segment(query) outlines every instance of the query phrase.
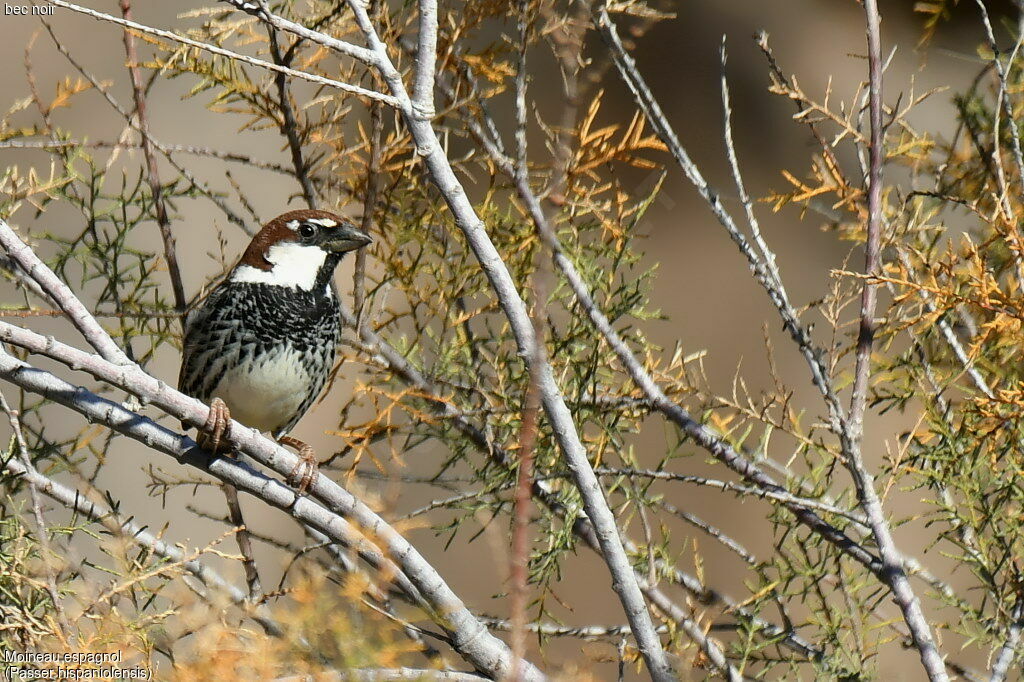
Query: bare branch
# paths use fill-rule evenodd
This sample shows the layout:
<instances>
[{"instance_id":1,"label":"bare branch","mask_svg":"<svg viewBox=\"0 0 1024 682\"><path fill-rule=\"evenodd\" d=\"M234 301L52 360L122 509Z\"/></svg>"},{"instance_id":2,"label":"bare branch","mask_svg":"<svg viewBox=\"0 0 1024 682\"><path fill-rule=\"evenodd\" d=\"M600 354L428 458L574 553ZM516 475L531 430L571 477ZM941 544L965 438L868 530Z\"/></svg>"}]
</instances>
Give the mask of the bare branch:
<instances>
[{"instance_id":1,"label":"bare branch","mask_svg":"<svg viewBox=\"0 0 1024 682\"><path fill-rule=\"evenodd\" d=\"M334 51L351 57L369 66L377 66L377 55L371 50L346 42L307 28L297 23L276 15L270 12L264 0L259 0L255 2L244 0L223 0L237 9L257 17L277 29L291 33L305 39L324 45Z\"/></svg>"},{"instance_id":2,"label":"bare branch","mask_svg":"<svg viewBox=\"0 0 1024 682\"><path fill-rule=\"evenodd\" d=\"M884 567L880 577L892 589L893 597L902 612L929 678L934 682L945 682L948 678L944 663L932 637L931 630L903 567L903 559L895 544L871 475L864 465L861 449L864 417L871 366L871 354L876 324L874 318L877 295L877 284L866 280L863 285L860 312L860 329L857 342L854 378L849 415L844 425L843 439L846 462L877 544ZM881 273L882 193L882 168L885 158L882 100L882 68L878 7L876 0L865 0L864 5L867 23L871 135L868 192L869 211L865 260L865 273L869 276Z\"/></svg>"},{"instance_id":3,"label":"bare branch","mask_svg":"<svg viewBox=\"0 0 1024 682\"><path fill-rule=\"evenodd\" d=\"M1017 657L1022 633L1024 629L1024 602L1019 598L1012 611L1012 620L1009 626L1004 644L1000 649L993 666L989 682L1003 682Z\"/></svg>"},{"instance_id":4,"label":"bare branch","mask_svg":"<svg viewBox=\"0 0 1024 682\"><path fill-rule=\"evenodd\" d=\"M282 116L281 131L286 137L291 155L295 178L299 181L304 198L309 208L314 209L318 207L316 192L311 179L303 151L298 129L298 124L292 103L287 80L285 74L280 72L275 75L275 83L278 94L278 101ZM289 66L279 48L276 30L268 25L268 29L271 54L275 64L283 66ZM380 106L375 101L371 106Z\"/></svg>"},{"instance_id":5,"label":"bare branch","mask_svg":"<svg viewBox=\"0 0 1024 682\"><path fill-rule=\"evenodd\" d=\"M726 47L726 36L723 35L720 49L721 93L723 108L724 123L723 127L727 156L733 179L746 215L747 222L750 227L752 237L759 250L765 267L771 275L777 288L783 289L782 278L777 266L775 254L765 241L760 230L759 222L753 209L753 203L747 191L742 176L733 140L732 127L732 110L726 73L727 52Z\"/></svg>"},{"instance_id":6,"label":"bare branch","mask_svg":"<svg viewBox=\"0 0 1024 682\"><path fill-rule=\"evenodd\" d=\"M150 138L145 93L138 65L138 57L133 34L125 28L123 35L129 73L135 104L135 111L141 136L142 151L146 161L147 178L150 185L157 223L162 239L165 259L167 263L175 305L176 312L183 313L187 306L180 269L178 263L174 236L172 232L162 191L159 174ZM131 21L131 0L120 0L120 6L124 20Z\"/></svg>"},{"instance_id":7,"label":"bare branch","mask_svg":"<svg viewBox=\"0 0 1024 682\"><path fill-rule=\"evenodd\" d=\"M97 350L104 359L118 365L128 365L133 364L107 333L71 291L38 257L31 248L21 241L5 221L0 220L0 245L18 265L46 294L67 316L91 346Z\"/></svg>"},{"instance_id":8,"label":"bare branch","mask_svg":"<svg viewBox=\"0 0 1024 682\"><path fill-rule=\"evenodd\" d=\"M437 0L419 0L419 29L412 103L413 110L422 120L431 120L434 115L434 90L438 31Z\"/></svg>"},{"instance_id":9,"label":"bare branch","mask_svg":"<svg viewBox=\"0 0 1024 682\"><path fill-rule=\"evenodd\" d=\"M390 96L354 85L274 64L270 62L181 36L175 33L147 26L60 0L46 0L48 3L86 15L102 21L110 22L128 28L173 41L241 62L311 82L336 88L372 100L380 101L394 107L398 105L397 100ZM324 36L333 43L348 45L342 41Z\"/></svg>"},{"instance_id":10,"label":"bare branch","mask_svg":"<svg viewBox=\"0 0 1024 682\"><path fill-rule=\"evenodd\" d=\"M1009 98L1010 89L1007 78L1007 69L1012 68L1014 60L1021 47L1024 34L1020 36L1009 56L1007 66L1003 65L993 29L984 0L976 0L981 14L987 41L993 53L993 63L996 69L1000 87L998 97L999 101L996 114L995 135L995 154L998 155L1000 137L998 120L999 110L1006 118L1006 124L1009 131L1012 144L1012 149L1018 172L1018 181L1024 184L1024 154L1022 150L1019 131L1011 102ZM1004 200L1008 200L1007 191L1004 185ZM1001 171L1001 160L997 158L997 162ZM1011 217L1012 213L1007 212L1007 216ZM1017 254L1018 261L1022 255Z\"/></svg>"},{"instance_id":11,"label":"bare branch","mask_svg":"<svg viewBox=\"0 0 1024 682\"><path fill-rule=\"evenodd\" d=\"M532 321L535 340L533 357L529 361L528 385L526 391L519 435L518 470L514 493L510 566L511 596L511 643L517 661L525 656L530 544L530 521L535 449L537 443L540 406L540 370L543 359L537 352L545 343L546 329L544 322L548 297L546 268L538 267L532 277L533 300ZM529 23L528 19L529 3L525 0L517 2L518 58L515 86L516 133L517 151L517 174L525 179L527 175L527 123L526 110L527 76L526 70Z\"/></svg>"},{"instance_id":12,"label":"bare branch","mask_svg":"<svg viewBox=\"0 0 1024 682\"><path fill-rule=\"evenodd\" d=\"M375 54L376 66L390 90L429 173L430 178L442 195L496 293L510 323L521 353L533 364L534 353L542 353L534 334L528 311L504 262L488 236L430 123L419 116L413 106L400 74L393 64L363 4L357 0L349 5L371 51ZM597 532L604 558L613 576L613 585L623 604L627 618L637 634L638 645L652 675L658 681L675 680L675 674L666 658L632 568L624 551L615 521L600 485L587 459L587 454L545 354L541 363L540 378L543 405L584 501L584 507ZM329 37L313 32L302 35L324 46L332 47Z\"/></svg>"},{"instance_id":13,"label":"bare branch","mask_svg":"<svg viewBox=\"0 0 1024 682\"><path fill-rule=\"evenodd\" d=\"M264 500L337 540L357 548L363 558L401 584L405 575L407 594L422 594L423 606L449 634L457 651L480 669L496 675L508 675L512 669L512 654L505 644L488 633L436 571L405 538L347 490L325 476L317 474L308 492L332 511L328 512L274 480L254 480L255 473L235 476L218 458L208 463L196 455L190 441L114 404L6 356L0 376L96 419L167 454L172 455ZM185 423L198 428L207 422L210 408L151 377L134 363L126 362L117 365L25 329L2 323L4 340L42 354L88 372L100 380L127 391L160 408ZM287 478L300 462L298 456L244 425L231 421L229 445ZM20 262L65 310L85 311L84 307L63 283L21 242L5 222L0 221L0 243ZM87 312L79 328L89 330L96 344L113 343ZM522 663L523 679L538 680L545 678L535 667ZM351 519L362 531L358 534L343 517ZM382 545L384 552L365 538L369 537ZM400 567L387 557L395 557Z\"/></svg>"},{"instance_id":14,"label":"bare branch","mask_svg":"<svg viewBox=\"0 0 1024 682\"><path fill-rule=\"evenodd\" d=\"M242 511L237 489L228 483L222 487L228 510L229 519L235 530L235 537L241 556L241 561L248 588L248 598L251 603L256 604L260 603L264 595L252 547L251 536L247 528Z\"/></svg>"}]
</instances>

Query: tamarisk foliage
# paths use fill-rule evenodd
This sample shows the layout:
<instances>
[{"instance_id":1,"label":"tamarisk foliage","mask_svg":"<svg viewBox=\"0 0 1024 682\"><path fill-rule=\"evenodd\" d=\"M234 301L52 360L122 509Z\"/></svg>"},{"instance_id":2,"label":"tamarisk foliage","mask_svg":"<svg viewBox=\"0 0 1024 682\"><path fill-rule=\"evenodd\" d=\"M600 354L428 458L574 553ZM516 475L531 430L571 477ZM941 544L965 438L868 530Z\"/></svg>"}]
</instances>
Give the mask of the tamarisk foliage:
<instances>
[{"instance_id":1,"label":"tamarisk foliage","mask_svg":"<svg viewBox=\"0 0 1024 682\"><path fill-rule=\"evenodd\" d=\"M1017 122L1024 108L1021 36L976 2L985 63L971 87L952 96L956 133L949 139L910 124L914 109L928 96L884 73L889 44L875 1L864 1L864 81L851 92L807 92L799 78L763 34L757 38L769 92L794 106L793 122L811 141L805 169L784 168L766 197L748 189L734 136L725 43L721 49L722 142L732 186L715 188L687 150L693 136L670 118L631 51L651 27L673 17L644 2L226 1L183 10L172 25L159 25L125 0L118 15L96 6L49 0L72 20L125 49L123 69L109 74L63 43L59 26L41 23L25 42L26 90L0 103L0 267L8 280L0 312L0 403L10 433L0 475L0 648L110 652L181 678L495 679L610 678L615 672L654 679L885 679L881 659L931 679L1007 679L1022 666L1021 485L1024 159ZM170 388L180 347L181 307L202 297L261 221L290 202L357 216L375 242L339 280L346 332L322 413L334 422L320 441L321 474L304 496L285 485L296 456L236 423L229 441L247 460L210 457L182 431L203 424L208 408ZM723 268L754 280L772 311L748 330L764 336L772 386L748 390L742 366L725 393L706 378L702 361L725 350L653 343L652 331L666 317L652 302L667 255L647 252L647 216L667 177L685 179L738 252ZM811 300L797 300L760 219L770 211L827 231L851 248ZM222 543L239 529L206 490L232 484L247 497L242 557ZM923 45L940 29L951 3L921 2ZM167 123L174 118L237 133L210 145ZM448 551L488 579L485 597L464 589ZM122 477L126 464L169 515L142 506ZM780 374L774 361L784 343L801 359L799 371ZM594 582L584 609L567 597L583 575ZM103 107L102 127L71 114L88 106ZM43 60L67 73L54 85L38 75ZM886 432L878 415L899 412L901 429ZM706 571L708 545L730 565ZM811 386L814 401L797 405L795 390ZM265 577L245 584L240 565ZM584 620L597 604L608 621Z\"/></svg>"}]
</instances>

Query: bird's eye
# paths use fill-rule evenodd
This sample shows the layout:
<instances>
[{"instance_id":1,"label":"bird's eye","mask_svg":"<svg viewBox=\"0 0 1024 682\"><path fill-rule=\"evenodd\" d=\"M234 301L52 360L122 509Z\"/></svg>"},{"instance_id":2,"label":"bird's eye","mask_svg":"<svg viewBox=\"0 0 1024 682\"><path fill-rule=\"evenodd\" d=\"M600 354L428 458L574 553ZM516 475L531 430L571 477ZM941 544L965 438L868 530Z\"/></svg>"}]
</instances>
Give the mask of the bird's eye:
<instances>
[{"instance_id":1,"label":"bird's eye","mask_svg":"<svg viewBox=\"0 0 1024 682\"><path fill-rule=\"evenodd\" d=\"M301 237L306 238L310 238L314 235L316 231L315 227L307 223L304 223L299 226L298 231Z\"/></svg>"}]
</instances>

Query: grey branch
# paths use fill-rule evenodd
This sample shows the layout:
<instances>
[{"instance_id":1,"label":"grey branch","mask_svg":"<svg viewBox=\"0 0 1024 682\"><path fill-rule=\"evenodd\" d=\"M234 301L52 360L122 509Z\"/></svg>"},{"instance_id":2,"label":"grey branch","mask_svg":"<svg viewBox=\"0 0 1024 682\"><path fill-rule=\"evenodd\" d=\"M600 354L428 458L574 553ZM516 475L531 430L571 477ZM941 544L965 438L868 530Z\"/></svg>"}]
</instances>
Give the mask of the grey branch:
<instances>
[{"instance_id":1,"label":"grey branch","mask_svg":"<svg viewBox=\"0 0 1024 682\"><path fill-rule=\"evenodd\" d=\"M264 1L255 2L243 0L223 0L239 10L257 17L275 28L324 45L337 52L352 57L366 65L373 66L377 65L377 56L373 51L338 39L307 28L297 23L276 15L270 12Z\"/></svg>"},{"instance_id":2,"label":"grey branch","mask_svg":"<svg viewBox=\"0 0 1024 682\"><path fill-rule=\"evenodd\" d=\"M846 462L877 545L885 569L880 578L889 586L906 622L927 674L932 682L947 682L948 675L917 596L914 592L903 564L903 558L895 543L871 474L867 470L862 457L862 434L871 367L871 354L876 323L874 317L877 298L877 284L866 280L862 289L859 333L856 349L854 377L849 414L844 424L842 439ZM885 158L882 93L882 67L878 8L876 0L865 0L864 6L867 23L869 77L869 108L871 128L870 163L868 182L868 209L867 242L865 252L865 274L872 276L881 272L882 194L882 168Z\"/></svg>"},{"instance_id":3,"label":"grey branch","mask_svg":"<svg viewBox=\"0 0 1024 682\"><path fill-rule=\"evenodd\" d=\"M392 94L391 98L403 119L429 172L430 178L443 197L492 286L509 321L520 352L529 365L538 362L542 402L553 431L584 501L584 508L596 531L602 555L613 577L612 584L623 605L627 618L634 630L639 648L654 679L659 682L675 680L676 676L665 654L634 572L625 551L616 523L599 482L591 467L572 416L562 396L543 348L537 345L530 315L513 279L457 177L430 121L422 118L410 98L401 75L394 65L367 12L366 6L357 0L352 0L349 5L370 49L375 55L375 65ZM317 32L308 31L302 36L332 49L332 38Z\"/></svg>"},{"instance_id":4,"label":"grey branch","mask_svg":"<svg viewBox=\"0 0 1024 682\"><path fill-rule=\"evenodd\" d=\"M235 469L224 469L220 458L210 462L189 452L191 441L121 407L38 370L9 364L20 362L7 355L5 378L17 384L28 376L36 378L36 384L18 386L46 395L83 414L98 401L104 403L102 422L157 449L199 467L281 509L345 545L357 548L361 557L384 574L393 576L404 592L421 595L422 605L451 638L455 649L477 668L494 676L508 675L512 665L512 653L505 644L489 633L420 553L399 533L352 494L326 477L318 474L309 491L326 509L302 497L297 497L287 487L273 479L252 480L253 471L241 476ZM81 369L162 409L179 420L197 428L207 422L209 407L165 385L128 360L119 365L16 326L4 323L4 339L57 360L75 369ZM65 310L80 311L84 317L75 324L89 331L89 341L96 346L116 346L69 289L21 241L4 221L0 221L0 244ZM297 456L255 431L232 421L230 445L286 478L300 462ZM545 678L532 664L523 665L524 679L539 680ZM75 400L78 390L92 396ZM382 545L380 549L366 538L371 536ZM349 519L364 532L357 532L345 519Z\"/></svg>"},{"instance_id":5,"label":"grey branch","mask_svg":"<svg viewBox=\"0 0 1024 682\"><path fill-rule=\"evenodd\" d=\"M434 92L438 30L438 15L437 0L419 0L418 46L416 54L415 77L412 101L413 109L421 119L430 120L434 115Z\"/></svg>"},{"instance_id":6,"label":"grey branch","mask_svg":"<svg viewBox=\"0 0 1024 682\"><path fill-rule=\"evenodd\" d=\"M421 605L447 632L455 649L476 667L496 678L506 674L511 668L511 654L503 643L488 632L454 594L432 567L392 528L348 492L321 476L314 486L317 498L330 498L326 507L296 493L281 481L267 476L236 460L222 457L211 457L186 436L174 432L141 415L4 353L0 353L0 378L73 410L93 421L143 443L155 451L172 456L182 463L199 469L287 513L300 522L318 530L336 542L357 548L362 558L405 591L423 595ZM233 422L231 442L234 447L258 461L274 460L278 466L298 458L256 432ZM88 371L102 369L107 381L118 370L98 357L82 353L93 360L90 366L78 365ZM524 664L524 679L543 680L544 676L531 665ZM367 540L368 535L380 540L397 564ZM163 402L159 395L152 395L152 403L160 407ZM54 342L54 347L64 352L75 350ZM364 532L357 531L344 517L350 517ZM267 458L266 451L281 450ZM139 396L149 398L144 389Z\"/></svg>"},{"instance_id":7,"label":"grey branch","mask_svg":"<svg viewBox=\"0 0 1024 682\"><path fill-rule=\"evenodd\" d=\"M373 100L381 101L393 107L397 106L397 101L393 97L351 84L289 68L203 42L190 39L172 32L121 19L117 17L61 0L46 0L48 3L92 17L96 19L113 23L148 34L174 41L185 45L265 69L315 83L332 87ZM331 37L333 43L343 43Z\"/></svg>"},{"instance_id":8,"label":"grey branch","mask_svg":"<svg viewBox=\"0 0 1024 682\"><path fill-rule=\"evenodd\" d=\"M29 246L19 239L12 228L4 221L0 219L0 244L10 257L27 276L63 311L92 347L96 349L105 360L118 365L127 365L132 364L124 353L71 291L38 257Z\"/></svg>"}]
</instances>

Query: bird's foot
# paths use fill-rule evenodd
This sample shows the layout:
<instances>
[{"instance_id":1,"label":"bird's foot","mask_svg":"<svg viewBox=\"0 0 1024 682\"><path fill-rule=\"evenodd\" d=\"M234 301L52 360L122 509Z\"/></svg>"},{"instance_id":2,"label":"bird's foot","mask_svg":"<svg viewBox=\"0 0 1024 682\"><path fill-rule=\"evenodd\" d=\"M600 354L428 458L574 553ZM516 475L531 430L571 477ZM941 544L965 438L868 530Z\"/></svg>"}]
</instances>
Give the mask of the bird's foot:
<instances>
[{"instance_id":1,"label":"bird's foot","mask_svg":"<svg viewBox=\"0 0 1024 682\"><path fill-rule=\"evenodd\" d=\"M297 449L300 460L289 474L289 479L292 484L297 486L299 494L304 494L315 479L319 474L317 457L313 448L302 441L290 436L281 436L278 440L279 444Z\"/></svg>"},{"instance_id":2,"label":"bird's foot","mask_svg":"<svg viewBox=\"0 0 1024 682\"><path fill-rule=\"evenodd\" d=\"M230 412L224 401L219 398L215 398L211 401L209 414L206 422L198 432L197 443L202 447L216 454L222 454L231 450L226 441L230 434L231 420Z\"/></svg>"}]
</instances>

